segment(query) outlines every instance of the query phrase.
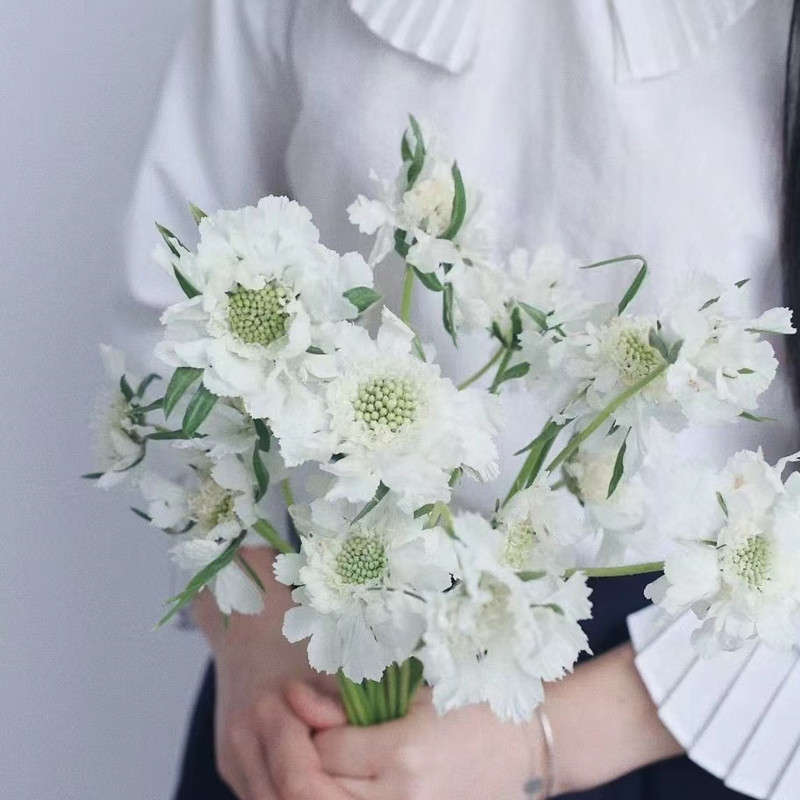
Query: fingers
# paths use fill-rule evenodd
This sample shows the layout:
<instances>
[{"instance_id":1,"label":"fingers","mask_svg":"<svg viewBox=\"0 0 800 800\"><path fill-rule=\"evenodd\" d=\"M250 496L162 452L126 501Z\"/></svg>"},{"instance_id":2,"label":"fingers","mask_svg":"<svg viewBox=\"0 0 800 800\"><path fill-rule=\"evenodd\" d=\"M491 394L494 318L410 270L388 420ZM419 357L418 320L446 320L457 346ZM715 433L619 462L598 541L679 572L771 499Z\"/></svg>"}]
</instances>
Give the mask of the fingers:
<instances>
[{"instance_id":1,"label":"fingers","mask_svg":"<svg viewBox=\"0 0 800 800\"><path fill-rule=\"evenodd\" d=\"M231 746L235 754L239 773L241 774L245 788L243 796L244 800L274 800L276 796L269 775L264 751L260 739L255 731L243 727L233 729L230 734Z\"/></svg>"},{"instance_id":2,"label":"fingers","mask_svg":"<svg viewBox=\"0 0 800 800\"><path fill-rule=\"evenodd\" d=\"M378 776L386 764L390 763L393 752L397 729L400 724L399 720L368 728L350 726L333 728L319 732L314 737L314 743L323 769L329 774L344 777L367 779Z\"/></svg>"},{"instance_id":3,"label":"fingers","mask_svg":"<svg viewBox=\"0 0 800 800\"><path fill-rule=\"evenodd\" d=\"M263 734L263 739L272 782L281 800L352 800L352 796L337 785L334 779L324 773L308 726L291 712L285 704L277 720L273 716Z\"/></svg>"},{"instance_id":4,"label":"fingers","mask_svg":"<svg viewBox=\"0 0 800 800\"><path fill-rule=\"evenodd\" d=\"M310 727L315 730L322 730L347 724L347 719L340 702L332 696L319 691L308 684L297 681L293 681L285 687L284 693L289 706L294 713Z\"/></svg>"},{"instance_id":5,"label":"fingers","mask_svg":"<svg viewBox=\"0 0 800 800\"><path fill-rule=\"evenodd\" d=\"M390 795L380 787L377 781L348 778L338 778L336 782L347 794L347 796L356 800L390 800Z\"/></svg>"}]
</instances>

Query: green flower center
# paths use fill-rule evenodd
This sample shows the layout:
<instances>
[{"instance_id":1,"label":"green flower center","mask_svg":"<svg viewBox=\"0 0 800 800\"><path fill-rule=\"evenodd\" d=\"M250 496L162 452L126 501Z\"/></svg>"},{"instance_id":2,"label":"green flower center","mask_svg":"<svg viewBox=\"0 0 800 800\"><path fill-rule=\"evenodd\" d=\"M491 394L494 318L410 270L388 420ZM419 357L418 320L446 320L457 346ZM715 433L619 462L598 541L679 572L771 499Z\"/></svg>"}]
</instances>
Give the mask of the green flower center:
<instances>
[{"instance_id":1,"label":"green flower center","mask_svg":"<svg viewBox=\"0 0 800 800\"><path fill-rule=\"evenodd\" d=\"M508 527L503 554L503 562L513 570L522 570L526 565L535 541L536 535L532 526L528 524L516 524Z\"/></svg>"},{"instance_id":2,"label":"green flower center","mask_svg":"<svg viewBox=\"0 0 800 800\"><path fill-rule=\"evenodd\" d=\"M268 345L285 335L289 316L285 310L289 297L286 289L273 282L260 289L252 290L240 287L229 294L228 319L231 331L241 341L248 344Z\"/></svg>"},{"instance_id":3,"label":"green flower center","mask_svg":"<svg viewBox=\"0 0 800 800\"><path fill-rule=\"evenodd\" d=\"M382 377L376 377L360 386L357 396L353 402L355 417L371 430L376 431L382 428L395 432L415 419L417 408L417 393L411 380Z\"/></svg>"},{"instance_id":4,"label":"green flower center","mask_svg":"<svg viewBox=\"0 0 800 800\"><path fill-rule=\"evenodd\" d=\"M347 584L362 585L374 580L380 579L384 574L388 563L384 546L380 541L373 537L361 535L354 535L345 541L337 557L336 563L337 571L343 582Z\"/></svg>"},{"instance_id":5,"label":"green flower center","mask_svg":"<svg viewBox=\"0 0 800 800\"><path fill-rule=\"evenodd\" d=\"M645 378L661 365L663 360L658 351L647 342L643 340L638 332L631 330L622 330L619 336L615 361L620 374L621 381L627 385L632 385Z\"/></svg>"},{"instance_id":6,"label":"green flower center","mask_svg":"<svg viewBox=\"0 0 800 800\"><path fill-rule=\"evenodd\" d=\"M736 574L751 588L758 590L769 577L770 565L770 544L764 537L754 536L731 552L729 557L731 566Z\"/></svg>"},{"instance_id":7,"label":"green flower center","mask_svg":"<svg viewBox=\"0 0 800 800\"><path fill-rule=\"evenodd\" d=\"M218 525L235 519L234 497L232 493L220 486L214 480L208 479L200 486L198 492L189 499L189 516L205 531L211 530Z\"/></svg>"}]
</instances>

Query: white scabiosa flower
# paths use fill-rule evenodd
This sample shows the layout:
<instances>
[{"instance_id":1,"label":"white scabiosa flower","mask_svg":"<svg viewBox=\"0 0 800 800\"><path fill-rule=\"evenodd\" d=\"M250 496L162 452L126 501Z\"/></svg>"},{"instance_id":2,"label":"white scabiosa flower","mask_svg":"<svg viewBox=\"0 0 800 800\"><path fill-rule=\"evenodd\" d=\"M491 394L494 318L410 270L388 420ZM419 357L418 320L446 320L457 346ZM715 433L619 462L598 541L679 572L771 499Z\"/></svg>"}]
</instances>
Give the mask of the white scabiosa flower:
<instances>
[{"instance_id":1,"label":"white scabiosa flower","mask_svg":"<svg viewBox=\"0 0 800 800\"><path fill-rule=\"evenodd\" d=\"M563 471L569 489L579 500L583 507L589 527L595 530L599 537L599 548L596 558L598 565L620 561L640 542L646 519L646 486L632 459L623 459L624 472L611 495L609 494L621 444L620 436L616 435L591 441L564 464Z\"/></svg>"},{"instance_id":2,"label":"white scabiosa flower","mask_svg":"<svg viewBox=\"0 0 800 800\"><path fill-rule=\"evenodd\" d=\"M231 562L218 571L207 585L214 596L221 612L227 615L235 612L254 615L263 611L263 597L260 589L236 562ZM220 541L194 538L184 542L172 549L173 560L180 568L196 573L207 566L224 553L229 544Z\"/></svg>"},{"instance_id":3,"label":"white scabiosa flower","mask_svg":"<svg viewBox=\"0 0 800 800\"><path fill-rule=\"evenodd\" d=\"M568 494L551 490L544 480L539 480L531 486L518 492L497 513L495 519L499 531L505 538L501 559L501 563L513 570L534 572L543 571L560 574L573 565L574 557L572 547L587 534L585 520L578 504Z\"/></svg>"},{"instance_id":4,"label":"white scabiosa flower","mask_svg":"<svg viewBox=\"0 0 800 800\"><path fill-rule=\"evenodd\" d=\"M759 397L769 386L776 375L777 363L772 345L760 338L764 334L792 334L791 311L786 308L772 308L756 319L741 316L739 312L744 284L727 289L713 279L700 277L686 282L664 316L663 322L666 338L683 342L678 359L667 374L668 389L680 404L689 421L708 424L729 421L743 413L756 411Z\"/></svg>"},{"instance_id":5,"label":"white scabiosa flower","mask_svg":"<svg viewBox=\"0 0 800 800\"><path fill-rule=\"evenodd\" d=\"M789 459L782 459L774 468L766 463L761 452L742 451L733 456L715 482L717 491L705 504L717 503L717 510L700 509L693 542L684 537L666 562L664 576L649 586L645 593L671 614L691 608L704 623L693 637L700 654L709 655L721 650L736 650L747 641L758 637L772 646L787 647L797 642L800 600L800 475L793 473L784 485L780 477Z\"/></svg>"},{"instance_id":6,"label":"white scabiosa flower","mask_svg":"<svg viewBox=\"0 0 800 800\"><path fill-rule=\"evenodd\" d=\"M358 682L366 678L378 681L387 665L403 661L412 655L422 633L424 613L419 591L441 592L451 587L451 574L455 566L450 540L441 528L423 529L423 521L401 511L388 498L360 520L350 523L359 509L346 503L333 504L319 500L306 507L295 507L292 513L303 543L299 554L279 555L274 566L278 581L297 587L292 594L297 606L286 613L283 631L292 643L310 637L308 652L311 667L334 675L340 668L349 679Z\"/></svg>"},{"instance_id":7,"label":"white scabiosa flower","mask_svg":"<svg viewBox=\"0 0 800 800\"><path fill-rule=\"evenodd\" d=\"M364 329L353 327L339 341L337 376L323 388L329 426L316 441L312 437L299 444L310 449L306 457L311 459L324 443L335 458L321 467L337 479L326 497L364 503L372 499L381 483L396 494L399 506L409 512L424 504L450 498L450 473L461 466L483 481L497 477L497 450L494 440L499 424L498 398L478 390L458 391L451 381L441 376L438 365L422 361L412 354L413 332L388 310L384 310L380 331L373 341Z\"/></svg>"},{"instance_id":8,"label":"white scabiosa flower","mask_svg":"<svg viewBox=\"0 0 800 800\"><path fill-rule=\"evenodd\" d=\"M236 456L227 456L214 463L204 459L194 464L194 482L190 488L148 472L140 481L141 492L149 504L148 513L153 525L173 534L180 535L181 541L171 549L172 558L181 568L197 573L224 553L234 540L258 520L255 502L255 480L248 468ZM234 561L221 568L207 585L213 593L222 612L228 614L234 611L247 614L257 614L264 608L260 590Z\"/></svg>"},{"instance_id":9,"label":"white scabiosa flower","mask_svg":"<svg viewBox=\"0 0 800 800\"><path fill-rule=\"evenodd\" d=\"M403 136L410 150L394 182L380 180L373 171L370 176L379 184L379 199L369 199L362 195L348 208L349 219L364 234L377 236L369 262L375 265L384 259L395 246L395 232L400 231L402 244L408 249L407 261L424 272L443 274L442 265L472 264L486 261L491 251L491 237L486 220L485 204L479 192L471 186L464 187L466 198L466 213L456 233L450 234L456 190L452 157L447 156L445 144L440 137L412 125ZM414 154L419 145L421 160L417 161Z\"/></svg>"},{"instance_id":10,"label":"white scabiosa flower","mask_svg":"<svg viewBox=\"0 0 800 800\"><path fill-rule=\"evenodd\" d=\"M331 374L330 352L336 323L356 317L359 309L344 296L350 289L372 286L372 272L358 254L339 255L322 246L308 210L287 198L266 197L255 207L219 212L203 219L199 224L200 240L196 254L180 250L174 265L191 281L200 294L168 309L162 319L167 329L156 353L169 365L202 368L205 387L216 396L241 398L249 415L269 419L276 435L312 433L321 413L318 400L305 383Z\"/></svg>"},{"instance_id":11,"label":"white scabiosa flower","mask_svg":"<svg viewBox=\"0 0 800 800\"><path fill-rule=\"evenodd\" d=\"M94 423L95 460L98 472L94 475L100 488L107 489L120 484L127 478L137 478L141 472L140 466L145 454L145 441L142 426L144 419L139 410L141 398L126 396L120 381L124 376L129 385L137 386L139 380L126 373L124 354L115 348L103 345L101 349L106 372L114 387L109 397L105 398L98 409Z\"/></svg>"},{"instance_id":12,"label":"white scabiosa flower","mask_svg":"<svg viewBox=\"0 0 800 800\"><path fill-rule=\"evenodd\" d=\"M524 582L502 561L506 546L505 537L476 514L457 517L455 525L460 582L448 593L426 595L426 622L422 648L416 655L423 662L425 678L433 686L433 700L438 712L444 713L468 704L486 702L501 719L519 722L529 720L543 698L542 682L560 679L572 668L580 652L588 649L587 639L578 621L590 616L589 590L583 577L577 573L565 580L549 575Z\"/></svg>"},{"instance_id":13,"label":"white scabiosa flower","mask_svg":"<svg viewBox=\"0 0 800 800\"><path fill-rule=\"evenodd\" d=\"M193 536L216 541L229 541L254 524L258 519L255 500L257 485L250 469L235 456L227 456L214 463L203 458L194 463L190 472L193 477L191 485L187 486L168 480L154 473L146 473L140 481L140 488L144 497L149 503L148 514L155 526L173 532L191 528Z\"/></svg>"}]
</instances>

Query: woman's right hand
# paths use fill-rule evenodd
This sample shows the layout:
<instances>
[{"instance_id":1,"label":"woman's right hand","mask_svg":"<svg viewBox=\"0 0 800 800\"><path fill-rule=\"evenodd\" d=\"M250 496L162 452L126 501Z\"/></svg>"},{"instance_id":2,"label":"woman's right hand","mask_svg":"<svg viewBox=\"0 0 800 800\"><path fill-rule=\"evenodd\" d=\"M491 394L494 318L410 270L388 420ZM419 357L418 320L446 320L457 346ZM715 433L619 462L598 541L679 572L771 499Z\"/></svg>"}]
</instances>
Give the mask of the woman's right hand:
<instances>
[{"instance_id":1,"label":"woman's right hand","mask_svg":"<svg viewBox=\"0 0 800 800\"><path fill-rule=\"evenodd\" d=\"M240 800L349 800L349 796L323 770L311 737L313 732L345 723L334 680L313 671L308 665L305 648L286 641L281 632L283 615L291 605L289 589L275 581L272 572L273 551L264 548L246 550L247 561L258 574L265 586L265 611L257 616L232 615L226 626L213 598L207 590L195 601L194 616L214 651L216 674L215 741L218 772ZM310 684L330 699L330 703L315 704L314 719L303 721L291 710L284 697L283 689L289 682L299 680Z\"/></svg>"}]
</instances>

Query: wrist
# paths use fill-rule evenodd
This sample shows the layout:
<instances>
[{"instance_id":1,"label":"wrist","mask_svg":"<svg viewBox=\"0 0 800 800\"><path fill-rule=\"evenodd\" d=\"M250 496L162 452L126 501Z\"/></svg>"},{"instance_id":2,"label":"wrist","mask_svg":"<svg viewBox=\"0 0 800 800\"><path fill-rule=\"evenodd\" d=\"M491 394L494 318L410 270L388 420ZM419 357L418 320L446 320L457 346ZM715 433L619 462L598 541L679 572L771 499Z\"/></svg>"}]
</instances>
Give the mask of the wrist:
<instances>
[{"instance_id":1,"label":"wrist","mask_svg":"<svg viewBox=\"0 0 800 800\"><path fill-rule=\"evenodd\" d=\"M544 800L555 795L556 783L553 732L546 712L543 705L535 712L534 717L526 726L527 749L529 754L529 763L528 778L524 786L524 797L528 800Z\"/></svg>"}]
</instances>

